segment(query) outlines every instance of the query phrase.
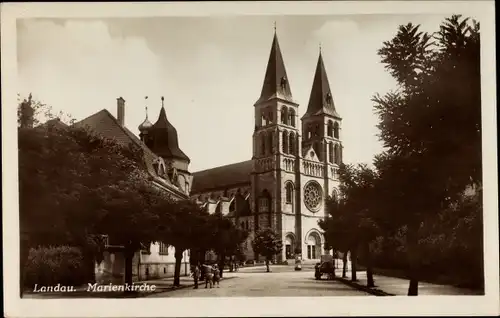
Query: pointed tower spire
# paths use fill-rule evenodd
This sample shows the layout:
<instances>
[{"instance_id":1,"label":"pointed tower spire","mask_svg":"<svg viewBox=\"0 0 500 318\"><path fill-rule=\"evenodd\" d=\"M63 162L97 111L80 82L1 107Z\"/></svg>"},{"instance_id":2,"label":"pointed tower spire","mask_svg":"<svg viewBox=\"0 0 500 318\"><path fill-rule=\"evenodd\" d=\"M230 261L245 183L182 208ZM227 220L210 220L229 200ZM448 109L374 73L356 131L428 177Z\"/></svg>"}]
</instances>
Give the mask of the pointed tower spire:
<instances>
[{"instance_id":1,"label":"pointed tower spire","mask_svg":"<svg viewBox=\"0 0 500 318\"><path fill-rule=\"evenodd\" d=\"M282 99L293 103L293 99L283 59L278 40L276 32L276 25L272 44L262 89L260 97L256 103L257 104L275 98Z\"/></svg>"},{"instance_id":2,"label":"pointed tower spire","mask_svg":"<svg viewBox=\"0 0 500 318\"><path fill-rule=\"evenodd\" d=\"M323 114L329 115L337 118L341 118L336 111L329 83L322 56L321 47L320 43L320 49L319 56L315 73L310 97L308 107L304 117Z\"/></svg>"}]
</instances>

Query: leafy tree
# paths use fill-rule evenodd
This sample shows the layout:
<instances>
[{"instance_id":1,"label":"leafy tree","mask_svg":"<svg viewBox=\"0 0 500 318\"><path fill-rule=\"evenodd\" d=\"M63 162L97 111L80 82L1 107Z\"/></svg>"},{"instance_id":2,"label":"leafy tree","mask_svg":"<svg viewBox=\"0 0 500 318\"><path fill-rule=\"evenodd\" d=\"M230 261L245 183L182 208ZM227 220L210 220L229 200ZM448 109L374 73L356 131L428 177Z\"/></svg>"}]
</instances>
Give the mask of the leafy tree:
<instances>
[{"instance_id":1,"label":"leafy tree","mask_svg":"<svg viewBox=\"0 0 500 318\"><path fill-rule=\"evenodd\" d=\"M158 211L155 215L159 215L158 226L158 240L168 245L174 246L175 250L175 260L176 258L174 277L174 286L180 286L180 270L183 253L189 249L208 249L210 242L212 242L213 231L209 218L208 212L192 201L188 200L180 200L178 201L161 201L154 209Z\"/></svg>"},{"instance_id":2,"label":"leafy tree","mask_svg":"<svg viewBox=\"0 0 500 318\"><path fill-rule=\"evenodd\" d=\"M399 83L399 89L382 96L378 95L373 98L376 112L380 119L380 137L386 148L386 152L377 158L376 163L380 176L378 187L380 196L380 211L386 211L384 226L400 227L407 226L406 241L408 255L410 283L408 295L418 295L420 236L427 222L461 196L466 186L481 182L480 56L479 23L454 14L442 23L440 30L432 35L419 31L419 27L410 23L400 27L395 37L390 41L385 42L379 53L386 68Z\"/></svg>"},{"instance_id":3,"label":"leafy tree","mask_svg":"<svg viewBox=\"0 0 500 318\"><path fill-rule=\"evenodd\" d=\"M270 228L265 228L267 229L262 229L257 232L252 243L253 250L260 255L262 255L265 257L266 271L270 273L269 263L275 255L281 253L283 246L281 239L279 239L277 234Z\"/></svg>"},{"instance_id":4,"label":"leafy tree","mask_svg":"<svg viewBox=\"0 0 500 318\"><path fill-rule=\"evenodd\" d=\"M365 165L342 165L339 170L340 188L340 197L336 200L331 199L327 204L328 214L328 218L318 222L325 233L327 244L336 250L343 252L344 256L344 260L343 277L345 277L347 258L346 260L347 252L351 251L352 277L353 281L357 280L356 272L358 253L358 249L362 248L363 255L367 268L368 284L369 288L374 286L373 274L370 253L370 243L375 239L378 227L375 221L376 219L375 198L374 191L376 176L375 172Z\"/></svg>"},{"instance_id":5,"label":"leafy tree","mask_svg":"<svg viewBox=\"0 0 500 318\"><path fill-rule=\"evenodd\" d=\"M211 244L213 249L218 256L220 274L222 278L226 257L240 256L241 251L240 246L247 238L249 233L246 231L235 226L231 220L219 214L211 215L211 229L214 231Z\"/></svg>"},{"instance_id":6,"label":"leafy tree","mask_svg":"<svg viewBox=\"0 0 500 318\"><path fill-rule=\"evenodd\" d=\"M111 203L103 199L127 191L116 189L116 185L128 185L123 189L131 189L131 176L142 168L141 153L138 147L125 148L113 141L90 134L85 130L63 125L40 125L34 128L29 124L18 128L19 166L20 224L21 236L21 271L25 263L30 248L39 246L58 245L66 244L81 247L87 264L89 280L94 280L94 261L101 261L104 244L101 234L106 234L101 223L104 212L108 213ZM127 201L137 193L129 193L122 197L122 206L116 210L126 210L129 205ZM19 105L19 116L31 115L31 112L25 103ZM39 106L37 111L42 111L44 106ZM31 122L20 118L20 122ZM116 226L116 222L108 222Z\"/></svg>"}]
</instances>

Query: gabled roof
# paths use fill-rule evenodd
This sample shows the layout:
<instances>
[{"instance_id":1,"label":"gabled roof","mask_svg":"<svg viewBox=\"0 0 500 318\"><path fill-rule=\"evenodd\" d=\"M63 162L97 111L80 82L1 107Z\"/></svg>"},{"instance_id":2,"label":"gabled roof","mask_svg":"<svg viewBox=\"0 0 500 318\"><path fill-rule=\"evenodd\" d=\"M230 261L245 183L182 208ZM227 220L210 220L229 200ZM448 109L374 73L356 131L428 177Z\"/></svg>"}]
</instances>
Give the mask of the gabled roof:
<instances>
[{"instance_id":1,"label":"gabled roof","mask_svg":"<svg viewBox=\"0 0 500 318\"><path fill-rule=\"evenodd\" d=\"M276 98L288 101L294 103L282 55L276 33L275 32L273 40L262 89L260 97L256 103L257 104Z\"/></svg>"},{"instance_id":2,"label":"gabled roof","mask_svg":"<svg viewBox=\"0 0 500 318\"><path fill-rule=\"evenodd\" d=\"M160 178L153 165L158 156L151 151L139 138L128 129L120 124L114 116L107 110L104 109L74 124L74 127L84 128L107 139L112 139L124 146L127 146L131 143L137 145L143 150L144 160L147 170L149 173L159 184L175 194L184 198L188 197L185 193L181 191L167 179Z\"/></svg>"},{"instance_id":3,"label":"gabled roof","mask_svg":"<svg viewBox=\"0 0 500 318\"><path fill-rule=\"evenodd\" d=\"M193 173L193 185L191 191L191 195L205 192L216 189L226 189L238 185L247 184L251 182L251 176L253 165L252 160L249 160L233 164L222 166Z\"/></svg>"},{"instance_id":4,"label":"gabled roof","mask_svg":"<svg viewBox=\"0 0 500 318\"><path fill-rule=\"evenodd\" d=\"M330 87L321 52L320 52L314 77L311 93L307 110L303 117L306 117L318 115L328 115L340 119L339 115L336 111Z\"/></svg>"}]
</instances>

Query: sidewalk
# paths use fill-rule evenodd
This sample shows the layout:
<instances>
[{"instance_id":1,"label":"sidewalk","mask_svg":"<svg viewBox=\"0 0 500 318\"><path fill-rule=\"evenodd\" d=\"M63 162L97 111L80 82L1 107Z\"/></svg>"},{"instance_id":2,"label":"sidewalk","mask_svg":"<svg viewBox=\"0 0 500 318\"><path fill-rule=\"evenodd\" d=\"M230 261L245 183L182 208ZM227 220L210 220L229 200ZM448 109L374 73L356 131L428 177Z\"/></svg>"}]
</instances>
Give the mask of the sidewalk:
<instances>
[{"instance_id":1,"label":"sidewalk","mask_svg":"<svg viewBox=\"0 0 500 318\"><path fill-rule=\"evenodd\" d=\"M401 278L397 278L374 274L375 288L367 288L367 278L366 271L357 271L357 282L351 282L351 271L347 272L347 278L341 278L342 273L342 269L336 269L336 279L353 287L381 296L407 296L409 284L409 280ZM423 282L419 282L419 287L418 294L423 296L444 295L483 295L483 291L456 287L448 285L442 285Z\"/></svg>"},{"instance_id":2,"label":"sidewalk","mask_svg":"<svg viewBox=\"0 0 500 318\"><path fill-rule=\"evenodd\" d=\"M162 293L176 290L190 287L194 287L194 282L191 276L180 276L180 286L175 287L173 284L174 277L162 278L144 281L133 282L134 285L142 285L144 284L150 287L155 286L155 291L141 291L128 292L116 291L92 291L88 285L76 287L76 290L72 292L36 292L28 291L23 294L23 299L35 299L78 298L137 298L146 296L157 293ZM109 284L103 284L99 286L109 286ZM225 276L221 280L227 279ZM200 285L205 283L200 281Z\"/></svg>"}]
</instances>

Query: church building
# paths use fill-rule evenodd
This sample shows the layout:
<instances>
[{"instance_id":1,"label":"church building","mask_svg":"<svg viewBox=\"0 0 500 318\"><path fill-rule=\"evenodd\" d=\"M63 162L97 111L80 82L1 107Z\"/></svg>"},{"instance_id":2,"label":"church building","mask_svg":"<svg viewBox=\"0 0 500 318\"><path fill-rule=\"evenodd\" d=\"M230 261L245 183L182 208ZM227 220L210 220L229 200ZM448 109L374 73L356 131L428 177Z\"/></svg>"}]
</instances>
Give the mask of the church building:
<instances>
[{"instance_id":1,"label":"church building","mask_svg":"<svg viewBox=\"0 0 500 318\"><path fill-rule=\"evenodd\" d=\"M212 213L218 212L233 218L237 226L249 230L251 234L245 243L245 254L248 260L256 259L251 244L256 230L269 227L281 236L284 247L282 253L277 258L278 263L293 258L299 253L304 260L317 260L325 251L323 247L324 238L317 222L326 216L326 200L328 196L336 197L339 183L338 176L339 165L342 161L341 118L336 110L322 56L320 51L306 112L298 122L299 103L293 99L291 87L277 36L275 31L261 92L253 106L255 111L255 127L253 135L253 155L249 160L193 173L193 183L190 196Z\"/></svg>"}]
</instances>

